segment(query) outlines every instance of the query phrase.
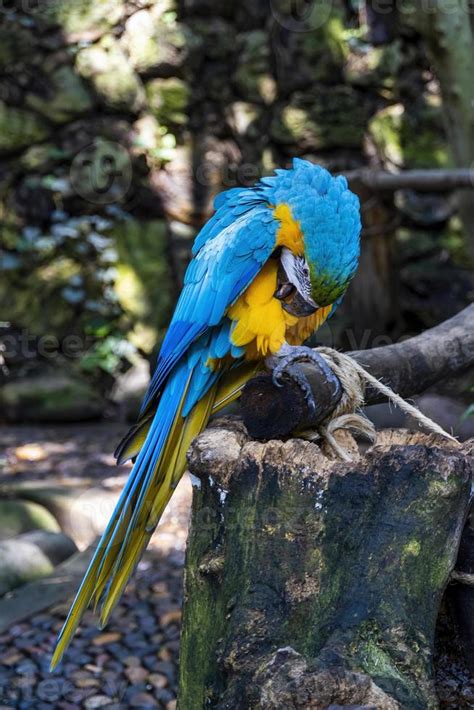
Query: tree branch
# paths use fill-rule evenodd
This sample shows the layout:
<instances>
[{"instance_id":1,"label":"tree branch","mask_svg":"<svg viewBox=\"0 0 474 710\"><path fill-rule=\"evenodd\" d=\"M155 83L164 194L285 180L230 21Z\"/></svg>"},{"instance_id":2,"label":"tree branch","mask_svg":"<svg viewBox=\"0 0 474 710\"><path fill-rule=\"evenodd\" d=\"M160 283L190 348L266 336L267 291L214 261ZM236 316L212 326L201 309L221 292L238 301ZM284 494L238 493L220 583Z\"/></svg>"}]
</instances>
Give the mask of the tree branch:
<instances>
[{"instance_id":1,"label":"tree branch","mask_svg":"<svg viewBox=\"0 0 474 710\"><path fill-rule=\"evenodd\" d=\"M411 189L430 192L437 191L443 192L462 188L474 190L474 170L470 168L444 169L430 169L408 170L399 173L395 173L367 168L356 170L344 173L350 184L360 183L373 190L380 191L394 191L400 189Z\"/></svg>"},{"instance_id":2,"label":"tree branch","mask_svg":"<svg viewBox=\"0 0 474 710\"><path fill-rule=\"evenodd\" d=\"M349 354L371 373L403 397L410 397L423 391L437 382L462 373L474 364L474 303L451 319L417 336L402 342L369 350L355 351ZM340 398L340 392L310 364L303 363L299 366L308 378L316 401L319 405L315 414L311 415L302 392L294 382L287 380L281 388L274 385L270 374L261 374L246 384L241 399L242 415L249 434L254 438L261 439L280 438L296 430L315 427L334 410ZM369 388L366 393L366 404L374 404L383 401L383 396L378 392Z\"/></svg>"}]
</instances>

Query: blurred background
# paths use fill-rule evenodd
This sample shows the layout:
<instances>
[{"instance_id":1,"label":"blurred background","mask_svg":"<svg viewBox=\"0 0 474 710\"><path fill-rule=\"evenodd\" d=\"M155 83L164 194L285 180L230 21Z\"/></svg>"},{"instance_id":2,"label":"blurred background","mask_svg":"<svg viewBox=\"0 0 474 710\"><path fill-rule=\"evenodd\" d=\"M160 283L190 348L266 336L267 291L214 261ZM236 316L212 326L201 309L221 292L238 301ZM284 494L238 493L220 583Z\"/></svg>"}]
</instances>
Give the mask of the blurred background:
<instances>
[{"instance_id":1,"label":"blurred background","mask_svg":"<svg viewBox=\"0 0 474 710\"><path fill-rule=\"evenodd\" d=\"M212 213L213 196L225 188L248 184L301 156L348 175L363 204L362 258L359 272L339 313L318 336L318 340L343 348L358 349L394 342L443 321L471 302L474 296L474 205L472 188L431 190L430 176L423 173L415 191L401 180L389 190L363 177L363 167L398 175L407 170L463 168L469 175L474 161L474 24L466 2L441 5L420 0L268 0L264 2L208 0L0 0L0 423L0 537L7 541L28 535L29 562L0 589L2 593L31 580L31 555L38 555L34 534L41 529L60 551L48 571L77 548L85 549L104 524L128 468L115 468L112 451L128 421L133 419L180 288L195 233ZM0 642L10 649L1 658L7 707L99 707L117 695L131 706L147 706L147 693L159 706L173 708L180 576L189 493L188 487L162 527L168 564L152 580L143 572L153 596L155 626L142 627L146 611L129 621L129 651L121 645L122 629L112 631L107 648L93 644L93 627L77 640L73 699L61 683L38 696L46 656L64 610L49 617L43 610L61 597L45 597L37 626L22 622L21 599L0 611ZM472 434L473 380L468 376L442 386L418 400L423 411L464 436ZM158 645L164 656L146 666L125 663L141 640L149 647ZM444 707L470 707L466 680L461 677L451 706L448 683ZM112 692L108 694L87 665L111 671ZM373 414L379 424L398 425L402 419L384 409ZM31 610L32 590L23 595L25 609ZM175 592L165 586L175 574Z\"/></svg>"}]
</instances>

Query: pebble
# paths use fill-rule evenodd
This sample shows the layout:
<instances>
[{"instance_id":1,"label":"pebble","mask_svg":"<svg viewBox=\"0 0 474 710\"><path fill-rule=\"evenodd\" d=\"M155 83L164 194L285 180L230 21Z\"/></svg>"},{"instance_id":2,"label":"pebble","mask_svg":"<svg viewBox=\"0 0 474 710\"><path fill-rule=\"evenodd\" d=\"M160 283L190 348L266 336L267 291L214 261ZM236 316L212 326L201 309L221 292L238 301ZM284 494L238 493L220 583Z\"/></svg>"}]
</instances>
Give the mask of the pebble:
<instances>
[{"instance_id":1,"label":"pebble","mask_svg":"<svg viewBox=\"0 0 474 710\"><path fill-rule=\"evenodd\" d=\"M158 703L155 699L151 694L145 692L141 692L136 694L131 697L129 703L131 707L147 708L151 708L158 707Z\"/></svg>"},{"instance_id":2,"label":"pebble","mask_svg":"<svg viewBox=\"0 0 474 710\"><path fill-rule=\"evenodd\" d=\"M76 663L80 666L84 666L92 662L92 660L93 660L91 656L87 654L80 653L74 659Z\"/></svg>"},{"instance_id":3,"label":"pebble","mask_svg":"<svg viewBox=\"0 0 474 710\"><path fill-rule=\"evenodd\" d=\"M106 633L102 633L97 636L91 641L94 646L106 646L115 642L119 641L121 638L121 634L117 632L110 632Z\"/></svg>"},{"instance_id":4,"label":"pebble","mask_svg":"<svg viewBox=\"0 0 474 710\"><path fill-rule=\"evenodd\" d=\"M76 680L75 683L77 687L81 688L96 687L100 685L99 680L95 678L81 678L83 679Z\"/></svg>"},{"instance_id":5,"label":"pebble","mask_svg":"<svg viewBox=\"0 0 474 710\"><path fill-rule=\"evenodd\" d=\"M23 675L28 675L35 674L38 670L36 665L33 661L29 660L24 660L15 667L16 673Z\"/></svg>"},{"instance_id":6,"label":"pebble","mask_svg":"<svg viewBox=\"0 0 474 710\"><path fill-rule=\"evenodd\" d=\"M127 646L132 649L147 648L148 644L144 634L140 633L129 633L124 636L124 641Z\"/></svg>"},{"instance_id":7,"label":"pebble","mask_svg":"<svg viewBox=\"0 0 474 710\"><path fill-rule=\"evenodd\" d=\"M169 682L168 678L164 675L159 673L153 673L148 675L148 680L150 684L154 687L159 689L164 688L168 686Z\"/></svg>"},{"instance_id":8,"label":"pebble","mask_svg":"<svg viewBox=\"0 0 474 710\"><path fill-rule=\"evenodd\" d=\"M179 609L177 610L173 610L168 612L162 616L160 618L161 625L166 627L170 624L180 624L181 620L181 610Z\"/></svg>"},{"instance_id":9,"label":"pebble","mask_svg":"<svg viewBox=\"0 0 474 710\"><path fill-rule=\"evenodd\" d=\"M145 668L136 666L130 666L125 670L124 674L132 684L140 683L146 680L148 676L148 672Z\"/></svg>"},{"instance_id":10,"label":"pebble","mask_svg":"<svg viewBox=\"0 0 474 710\"><path fill-rule=\"evenodd\" d=\"M18 653L19 652L13 649L4 654L0 658L0 663L10 667L14 666L20 662L23 658L22 654Z\"/></svg>"},{"instance_id":11,"label":"pebble","mask_svg":"<svg viewBox=\"0 0 474 710\"><path fill-rule=\"evenodd\" d=\"M135 656L127 656L127 657L123 659L126 666L133 666L137 667L141 665L141 660L139 657Z\"/></svg>"},{"instance_id":12,"label":"pebble","mask_svg":"<svg viewBox=\"0 0 474 710\"><path fill-rule=\"evenodd\" d=\"M3 701L8 709L32 710L34 699L34 710L56 707L60 710L72 710L102 708L122 710L126 707L175 709L177 685L178 640L181 598L182 572L170 565L166 583L160 581L155 569L161 575L168 562L154 549L145 554L149 566L137 574L136 583L127 590L121 616L117 619L113 618L107 631L101 633L97 629L97 619L91 614L87 614L61 665L52 675L49 671L49 660L55 640L55 628L61 628L68 605L56 606L49 614L43 613L29 624L18 624L0 637L4 649L0 656L0 684L9 690ZM167 595L165 608L163 599L152 590L155 585Z\"/></svg>"},{"instance_id":13,"label":"pebble","mask_svg":"<svg viewBox=\"0 0 474 710\"><path fill-rule=\"evenodd\" d=\"M94 695L87 699L84 703L84 707L87 710L94 710L97 708L103 707L111 704L110 697L103 695Z\"/></svg>"},{"instance_id":14,"label":"pebble","mask_svg":"<svg viewBox=\"0 0 474 710\"><path fill-rule=\"evenodd\" d=\"M164 661L158 661L156 664L156 670L166 675L168 679L172 679L177 671L177 665L170 662Z\"/></svg>"},{"instance_id":15,"label":"pebble","mask_svg":"<svg viewBox=\"0 0 474 710\"><path fill-rule=\"evenodd\" d=\"M123 670L123 664L118 661L113 659L109 659L106 663L105 665L107 670L111 671L112 672L118 673Z\"/></svg>"},{"instance_id":16,"label":"pebble","mask_svg":"<svg viewBox=\"0 0 474 710\"><path fill-rule=\"evenodd\" d=\"M154 694L156 698L160 700L161 702L165 704L169 702L174 699L174 694L167 689L156 689Z\"/></svg>"}]
</instances>

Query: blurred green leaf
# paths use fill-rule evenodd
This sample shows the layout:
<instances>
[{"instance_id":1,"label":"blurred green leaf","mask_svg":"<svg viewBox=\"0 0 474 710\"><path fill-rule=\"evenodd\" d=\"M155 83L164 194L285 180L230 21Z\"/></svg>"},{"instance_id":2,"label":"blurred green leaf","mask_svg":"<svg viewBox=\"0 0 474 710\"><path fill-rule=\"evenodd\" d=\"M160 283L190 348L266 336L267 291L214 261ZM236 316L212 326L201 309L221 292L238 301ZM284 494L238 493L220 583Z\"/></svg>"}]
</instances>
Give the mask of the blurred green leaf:
<instances>
[{"instance_id":1,"label":"blurred green leaf","mask_svg":"<svg viewBox=\"0 0 474 710\"><path fill-rule=\"evenodd\" d=\"M472 416L474 416L474 403L467 408L461 417L461 422L463 422L468 418Z\"/></svg>"}]
</instances>

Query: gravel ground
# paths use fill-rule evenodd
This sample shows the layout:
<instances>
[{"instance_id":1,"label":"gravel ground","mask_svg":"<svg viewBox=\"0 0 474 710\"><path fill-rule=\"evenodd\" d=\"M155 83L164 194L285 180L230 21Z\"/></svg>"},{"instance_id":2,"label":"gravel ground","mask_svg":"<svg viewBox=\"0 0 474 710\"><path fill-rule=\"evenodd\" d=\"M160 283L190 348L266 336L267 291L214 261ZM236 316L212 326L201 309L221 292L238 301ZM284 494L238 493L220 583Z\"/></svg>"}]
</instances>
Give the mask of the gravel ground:
<instances>
[{"instance_id":1,"label":"gravel ground","mask_svg":"<svg viewBox=\"0 0 474 710\"><path fill-rule=\"evenodd\" d=\"M92 612L87 612L82 625L63 661L60 668L51 675L48 668L52 648L67 611L66 604L39 615L28 621L14 626L0 638L0 687L1 707L41 710L54 707L69 710L80 708L92 709L102 707L166 708L172 710L175 706L182 591L183 552L175 552L164 557L152 549L146 555L106 630L99 632Z\"/></svg>"},{"instance_id":2,"label":"gravel ground","mask_svg":"<svg viewBox=\"0 0 474 710\"><path fill-rule=\"evenodd\" d=\"M50 675L49 663L55 640L67 613L70 600L11 628L0 636L0 710L11 708L38 710L49 708L72 710L79 708L164 708L171 710L176 706L177 676L184 553L191 498L191 487L187 479L183 479L136 573L106 629L99 632L96 617L88 611L59 669ZM67 481L71 479L92 479L94 488L110 487L110 481L122 479L130 467L117 467L111 452L126 428L115 424L87 425L3 427L0 434L0 481Z\"/></svg>"},{"instance_id":3,"label":"gravel ground","mask_svg":"<svg viewBox=\"0 0 474 710\"><path fill-rule=\"evenodd\" d=\"M101 632L96 628L96 617L89 611L60 668L53 674L49 674L49 662L55 639L68 610L68 603L51 609L11 628L0 636L0 709L40 710L54 708L65 710L106 708L164 708L171 710L176 706L178 660L184 552L192 488L187 479L183 479L154 538L107 629ZM116 468L111 450L124 431L124 427L114 424L54 427L27 426L3 428L0 434L0 480L66 480L71 477L93 479L94 487L127 473L128 467ZM457 645L444 616L439 626L436 660L436 680L441 710L474 709L474 680L457 652Z\"/></svg>"}]
</instances>

